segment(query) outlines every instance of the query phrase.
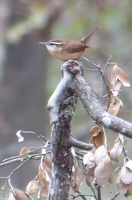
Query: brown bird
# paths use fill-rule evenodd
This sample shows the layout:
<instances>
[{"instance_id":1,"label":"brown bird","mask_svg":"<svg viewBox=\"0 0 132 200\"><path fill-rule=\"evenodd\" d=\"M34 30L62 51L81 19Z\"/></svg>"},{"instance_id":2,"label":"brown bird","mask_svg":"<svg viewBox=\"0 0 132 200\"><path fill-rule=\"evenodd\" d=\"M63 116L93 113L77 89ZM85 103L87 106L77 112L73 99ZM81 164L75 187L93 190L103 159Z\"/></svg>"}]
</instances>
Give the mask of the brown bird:
<instances>
[{"instance_id":1,"label":"brown bird","mask_svg":"<svg viewBox=\"0 0 132 200\"><path fill-rule=\"evenodd\" d=\"M80 40L73 40L57 39L53 39L46 42L41 42L38 44L42 44L46 45L47 48L50 54L54 57L60 60L66 61L69 60L79 60L85 51L87 47L88 48L90 47L87 44L91 37L97 30L101 28L102 27L98 27L95 29L87 35Z\"/></svg>"}]
</instances>

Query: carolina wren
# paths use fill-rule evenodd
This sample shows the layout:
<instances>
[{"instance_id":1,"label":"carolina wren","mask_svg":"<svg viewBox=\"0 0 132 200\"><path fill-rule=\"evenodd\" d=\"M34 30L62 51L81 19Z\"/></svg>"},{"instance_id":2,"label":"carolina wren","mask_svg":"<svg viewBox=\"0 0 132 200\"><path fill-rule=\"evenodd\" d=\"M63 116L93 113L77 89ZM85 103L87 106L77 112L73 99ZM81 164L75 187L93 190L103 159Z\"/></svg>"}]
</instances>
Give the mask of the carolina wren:
<instances>
[{"instance_id":1,"label":"carolina wren","mask_svg":"<svg viewBox=\"0 0 132 200\"><path fill-rule=\"evenodd\" d=\"M71 40L57 39L59 40L53 39L46 42L41 42L38 44L42 44L46 45L47 48L50 54L54 57L60 60L66 61L69 60L79 60L85 51L87 47L88 48L89 48L87 44L93 34L101 27L98 27L95 29L87 35L80 40Z\"/></svg>"}]
</instances>

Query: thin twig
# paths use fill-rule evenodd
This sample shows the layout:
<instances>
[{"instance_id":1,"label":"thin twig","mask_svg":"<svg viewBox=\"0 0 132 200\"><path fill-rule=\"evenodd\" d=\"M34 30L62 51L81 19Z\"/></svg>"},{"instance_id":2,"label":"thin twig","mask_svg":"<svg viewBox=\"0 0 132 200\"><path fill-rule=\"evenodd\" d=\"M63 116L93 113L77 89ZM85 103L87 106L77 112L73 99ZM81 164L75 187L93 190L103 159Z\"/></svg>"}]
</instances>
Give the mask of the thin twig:
<instances>
[{"instance_id":1,"label":"thin twig","mask_svg":"<svg viewBox=\"0 0 132 200\"><path fill-rule=\"evenodd\" d=\"M69 195L73 198L71 199L75 199L79 197L80 197L85 200L87 199L84 197L95 197L92 195L84 195L79 192L76 192L79 194L77 196L73 195Z\"/></svg>"},{"instance_id":2,"label":"thin twig","mask_svg":"<svg viewBox=\"0 0 132 200\"><path fill-rule=\"evenodd\" d=\"M121 192L117 192L112 199L109 200L115 200L116 198L120 193Z\"/></svg>"},{"instance_id":3,"label":"thin twig","mask_svg":"<svg viewBox=\"0 0 132 200\"><path fill-rule=\"evenodd\" d=\"M98 184L97 186L97 190L98 200L101 200L101 188Z\"/></svg>"},{"instance_id":4,"label":"thin twig","mask_svg":"<svg viewBox=\"0 0 132 200\"><path fill-rule=\"evenodd\" d=\"M4 162L0 164L0 167L4 166L17 162L21 161L20 158L20 157L24 156L22 155L23 156L19 156L19 158L17 158ZM39 154L27 155L27 158L26 156L25 160L29 159L33 159L36 160L41 159L42 153L37 153ZM0 178L1 178L1 177L0 176Z\"/></svg>"},{"instance_id":5,"label":"thin twig","mask_svg":"<svg viewBox=\"0 0 132 200\"><path fill-rule=\"evenodd\" d=\"M92 186L91 185L91 189L93 193L93 195L95 199L96 200L98 200L95 192Z\"/></svg>"},{"instance_id":6,"label":"thin twig","mask_svg":"<svg viewBox=\"0 0 132 200\"><path fill-rule=\"evenodd\" d=\"M111 54L107 61L105 65L103 71L103 75L105 73L106 69L109 64L112 57L112 56ZM107 82L106 88L107 86L108 96L107 105L107 109L108 109L110 98L109 84Z\"/></svg>"},{"instance_id":7,"label":"thin twig","mask_svg":"<svg viewBox=\"0 0 132 200\"><path fill-rule=\"evenodd\" d=\"M98 65L94 63L88 59L82 56L82 58L97 68L98 68Z\"/></svg>"},{"instance_id":8,"label":"thin twig","mask_svg":"<svg viewBox=\"0 0 132 200\"><path fill-rule=\"evenodd\" d=\"M107 61L104 67L103 71L104 73L108 65L115 64L117 63L114 63L110 62L110 61L112 57L112 56L111 54Z\"/></svg>"},{"instance_id":9,"label":"thin twig","mask_svg":"<svg viewBox=\"0 0 132 200\"><path fill-rule=\"evenodd\" d=\"M32 153L37 150L44 148L45 147L40 147L36 148L28 153L24 154L20 156L21 155L10 157L11 158L7 158L3 160L2 159L2 163L12 160L23 157L24 156L28 155ZM32 148L33 148L33 147L32 146ZM30 149L31 149L31 148L30 147Z\"/></svg>"},{"instance_id":10,"label":"thin twig","mask_svg":"<svg viewBox=\"0 0 132 200\"><path fill-rule=\"evenodd\" d=\"M107 89L107 90L109 94L109 88L104 76L103 72L100 66L100 64L98 64L98 65L94 63L88 59L84 57L81 57L84 59L98 69L98 70L105 85ZM101 90L102 90L102 89L101 88Z\"/></svg>"},{"instance_id":11,"label":"thin twig","mask_svg":"<svg viewBox=\"0 0 132 200\"><path fill-rule=\"evenodd\" d=\"M85 67L81 67L85 70L86 70L94 72L98 71L98 69L90 69Z\"/></svg>"},{"instance_id":12,"label":"thin twig","mask_svg":"<svg viewBox=\"0 0 132 200\"><path fill-rule=\"evenodd\" d=\"M86 200L85 195L82 195L78 190L77 192L82 199L85 200Z\"/></svg>"},{"instance_id":13,"label":"thin twig","mask_svg":"<svg viewBox=\"0 0 132 200\"><path fill-rule=\"evenodd\" d=\"M45 142L41 139L42 137L42 135L40 135L40 136L35 133L36 132L30 131L22 131L21 129L21 133L24 134L32 134L36 136L41 142L44 146ZM45 140L47 139L42 138Z\"/></svg>"}]
</instances>

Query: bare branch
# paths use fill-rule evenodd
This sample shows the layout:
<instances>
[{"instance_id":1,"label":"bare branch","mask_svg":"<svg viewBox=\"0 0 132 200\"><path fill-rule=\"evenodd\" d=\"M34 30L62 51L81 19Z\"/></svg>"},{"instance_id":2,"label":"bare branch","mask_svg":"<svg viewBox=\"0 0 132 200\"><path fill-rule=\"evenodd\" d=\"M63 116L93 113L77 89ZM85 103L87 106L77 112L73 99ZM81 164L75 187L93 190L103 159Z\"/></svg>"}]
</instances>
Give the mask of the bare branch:
<instances>
[{"instance_id":1,"label":"bare branch","mask_svg":"<svg viewBox=\"0 0 132 200\"><path fill-rule=\"evenodd\" d=\"M99 124L110 129L114 131L122 134L128 137L132 138L132 124L118 117L112 115L105 111L105 110L103 106L100 102L98 96L94 93L90 87L86 82L82 76L80 63L78 63L78 71L79 71L80 68L80 72L81 73L77 72L75 76L75 71L73 70L69 70L69 62L67 62L67 69L71 75L71 76L75 77L72 79L71 86L72 88L75 92L79 98L83 105L86 111L94 121L95 121ZM75 63L76 67L76 72L77 70L77 62ZM66 63L65 64L66 66ZM70 83L69 84L70 86Z\"/></svg>"},{"instance_id":2,"label":"bare branch","mask_svg":"<svg viewBox=\"0 0 132 200\"><path fill-rule=\"evenodd\" d=\"M71 146L82 149L83 150L90 150L94 147L93 146L92 144L88 144L77 140L71 136L70 135L69 143Z\"/></svg>"}]
</instances>

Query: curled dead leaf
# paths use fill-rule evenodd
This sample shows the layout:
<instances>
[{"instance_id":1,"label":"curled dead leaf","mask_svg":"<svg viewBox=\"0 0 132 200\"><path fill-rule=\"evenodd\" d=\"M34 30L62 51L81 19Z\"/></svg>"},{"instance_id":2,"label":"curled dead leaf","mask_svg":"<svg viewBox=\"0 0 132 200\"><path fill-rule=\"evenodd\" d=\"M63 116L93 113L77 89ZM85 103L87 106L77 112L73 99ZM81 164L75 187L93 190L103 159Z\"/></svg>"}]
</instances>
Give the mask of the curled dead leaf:
<instances>
[{"instance_id":1,"label":"curled dead leaf","mask_svg":"<svg viewBox=\"0 0 132 200\"><path fill-rule=\"evenodd\" d=\"M97 148L102 145L104 144L105 139L104 134L104 130L102 129L98 126L95 126L91 128L89 133L93 136L91 138L89 142L89 143L94 144L95 148Z\"/></svg>"},{"instance_id":2,"label":"curled dead leaf","mask_svg":"<svg viewBox=\"0 0 132 200\"><path fill-rule=\"evenodd\" d=\"M132 171L125 166L124 165L121 169L120 174L120 178L123 183L127 185L131 183L132 181Z\"/></svg>"},{"instance_id":3,"label":"curled dead leaf","mask_svg":"<svg viewBox=\"0 0 132 200\"><path fill-rule=\"evenodd\" d=\"M129 184L127 192L125 193L125 197L132 196L132 183L130 184Z\"/></svg>"},{"instance_id":4,"label":"curled dead leaf","mask_svg":"<svg viewBox=\"0 0 132 200\"><path fill-rule=\"evenodd\" d=\"M83 163L85 167L85 168L87 171L92 168L96 166L95 165L94 154L93 153L89 151L90 152L86 152L88 153L84 155L83 158Z\"/></svg>"},{"instance_id":5,"label":"curled dead leaf","mask_svg":"<svg viewBox=\"0 0 132 200\"><path fill-rule=\"evenodd\" d=\"M94 172L95 168L96 167L92 168L88 171L86 173L86 182L89 187L90 187L94 178Z\"/></svg>"},{"instance_id":6,"label":"curled dead leaf","mask_svg":"<svg viewBox=\"0 0 132 200\"><path fill-rule=\"evenodd\" d=\"M31 180L33 181L29 182L26 188L26 193L27 195L31 195L37 192L39 188L39 181L37 180Z\"/></svg>"},{"instance_id":7,"label":"curled dead leaf","mask_svg":"<svg viewBox=\"0 0 132 200\"><path fill-rule=\"evenodd\" d=\"M71 187L74 188L75 188L76 184L76 173L75 168L72 172L71 179Z\"/></svg>"},{"instance_id":8,"label":"curled dead leaf","mask_svg":"<svg viewBox=\"0 0 132 200\"><path fill-rule=\"evenodd\" d=\"M130 87L130 81L128 77L123 70L118 67L117 77L122 83L125 87Z\"/></svg>"},{"instance_id":9,"label":"curled dead leaf","mask_svg":"<svg viewBox=\"0 0 132 200\"><path fill-rule=\"evenodd\" d=\"M95 152L94 157L96 165L98 165L100 161L102 158L103 157L107 155L108 153L107 148L103 145L99 147Z\"/></svg>"},{"instance_id":10,"label":"curled dead leaf","mask_svg":"<svg viewBox=\"0 0 132 200\"><path fill-rule=\"evenodd\" d=\"M109 85L109 90L111 91L113 96L117 96L119 92L122 85L121 81L119 80L118 79L114 85Z\"/></svg>"},{"instance_id":11,"label":"curled dead leaf","mask_svg":"<svg viewBox=\"0 0 132 200\"><path fill-rule=\"evenodd\" d=\"M128 77L122 69L121 69L116 65L114 65L109 74L108 80L109 78L109 82L112 86L113 84L114 86L117 81L117 80L121 80L119 81L126 87L130 87L130 82Z\"/></svg>"},{"instance_id":12,"label":"curled dead leaf","mask_svg":"<svg viewBox=\"0 0 132 200\"><path fill-rule=\"evenodd\" d=\"M20 130L18 131L17 131L16 135L18 138L18 142L23 142L24 141L24 137L20 134L22 134L22 131Z\"/></svg>"},{"instance_id":13,"label":"curled dead leaf","mask_svg":"<svg viewBox=\"0 0 132 200\"><path fill-rule=\"evenodd\" d=\"M24 191L14 188L12 188L9 195L9 199L7 200L31 200L31 199Z\"/></svg>"},{"instance_id":14,"label":"curled dead leaf","mask_svg":"<svg viewBox=\"0 0 132 200\"><path fill-rule=\"evenodd\" d=\"M117 65L115 65L111 68L108 78L110 85L112 85L112 86L116 83L117 79L117 73L118 69Z\"/></svg>"},{"instance_id":15,"label":"curled dead leaf","mask_svg":"<svg viewBox=\"0 0 132 200\"><path fill-rule=\"evenodd\" d=\"M44 187L43 187L40 194L42 195L40 196L47 197L48 197L49 187L49 183Z\"/></svg>"},{"instance_id":16,"label":"curled dead leaf","mask_svg":"<svg viewBox=\"0 0 132 200\"><path fill-rule=\"evenodd\" d=\"M46 167L52 168L52 160L50 154L46 154L42 156L44 156L44 163L48 166Z\"/></svg>"},{"instance_id":17,"label":"curled dead leaf","mask_svg":"<svg viewBox=\"0 0 132 200\"><path fill-rule=\"evenodd\" d=\"M124 145L125 142L124 139L123 135L119 134L118 138L115 140L113 147L110 152L110 156L111 160L116 161L114 162L119 162L119 159L120 155L122 152Z\"/></svg>"},{"instance_id":18,"label":"curled dead leaf","mask_svg":"<svg viewBox=\"0 0 132 200\"><path fill-rule=\"evenodd\" d=\"M104 155L106 156L103 156L98 164L99 165L95 168L94 172L94 176L96 179L98 184L101 186L106 183L108 182L112 183L112 170L113 172L112 167L112 165L111 160L108 155Z\"/></svg>"},{"instance_id":19,"label":"curled dead leaf","mask_svg":"<svg viewBox=\"0 0 132 200\"><path fill-rule=\"evenodd\" d=\"M128 189L128 185L124 184L121 180L120 176L120 172L119 171L118 176L116 182L117 188L119 189L120 193L120 194L125 195L126 194Z\"/></svg>"},{"instance_id":20,"label":"curled dead leaf","mask_svg":"<svg viewBox=\"0 0 132 200\"><path fill-rule=\"evenodd\" d=\"M131 167L132 163L132 160L128 160L130 161L127 161L121 169L119 173L118 174L117 181L116 183L119 190L121 194L125 195L127 197L131 195L132 195L132 165Z\"/></svg>"},{"instance_id":21,"label":"curled dead leaf","mask_svg":"<svg viewBox=\"0 0 132 200\"><path fill-rule=\"evenodd\" d=\"M113 115L117 115L119 111L120 108L123 107L123 104L121 100L117 97L111 96L110 98L110 102L108 112Z\"/></svg>"},{"instance_id":22,"label":"curled dead leaf","mask_svg":"<svg viewBox=\"0 0 132 200\"><path fill-rule=\"evenodd\" d=\"M83 173L81 168L79 167L78 167L72 172L71 181L71 186L72 188L75 192L79 191L80 184L82 183L83 179Z\"/></svg>"},{"instance_id":23,"label":"curled dead leaf","mask_svg":"<svg viewBox=\"0 0 132 200\"><path fill-rule=\"evenodd\" d=\"M47 185L50 181L51 173L51 169L47 167L48 166L44 163L42 164L40 164L39 167L39 177L38 175L40 183L43 187L44 187L48 186Z\"/></svg>"},{"instance_id":24,"label":"curled dead leaf","mask_svg":"<svg viewBox=\"0 0 132 200\"><path fill-rule=\"evenodd\" d=\"M26 147L25 147L21 149L19 154L21 157L20 158L21 162L23 162L25 158L26 158L28 153L30 152L30 148Z\"/></svg>"},{"instance_id":25,"label":"curled dead leaf","mask_svg":"<svg viewBox=\"0 0 132 200\"><path fill-rule=\"evenodd\" d=\"M95 165L94 154L93 153L89 151L88 153L84 155L83 159L83 163L85 167L86 177L86 182L88 186L91 186L92 180L93 182L94 174Z\"/></svg>"}]
</instances>

